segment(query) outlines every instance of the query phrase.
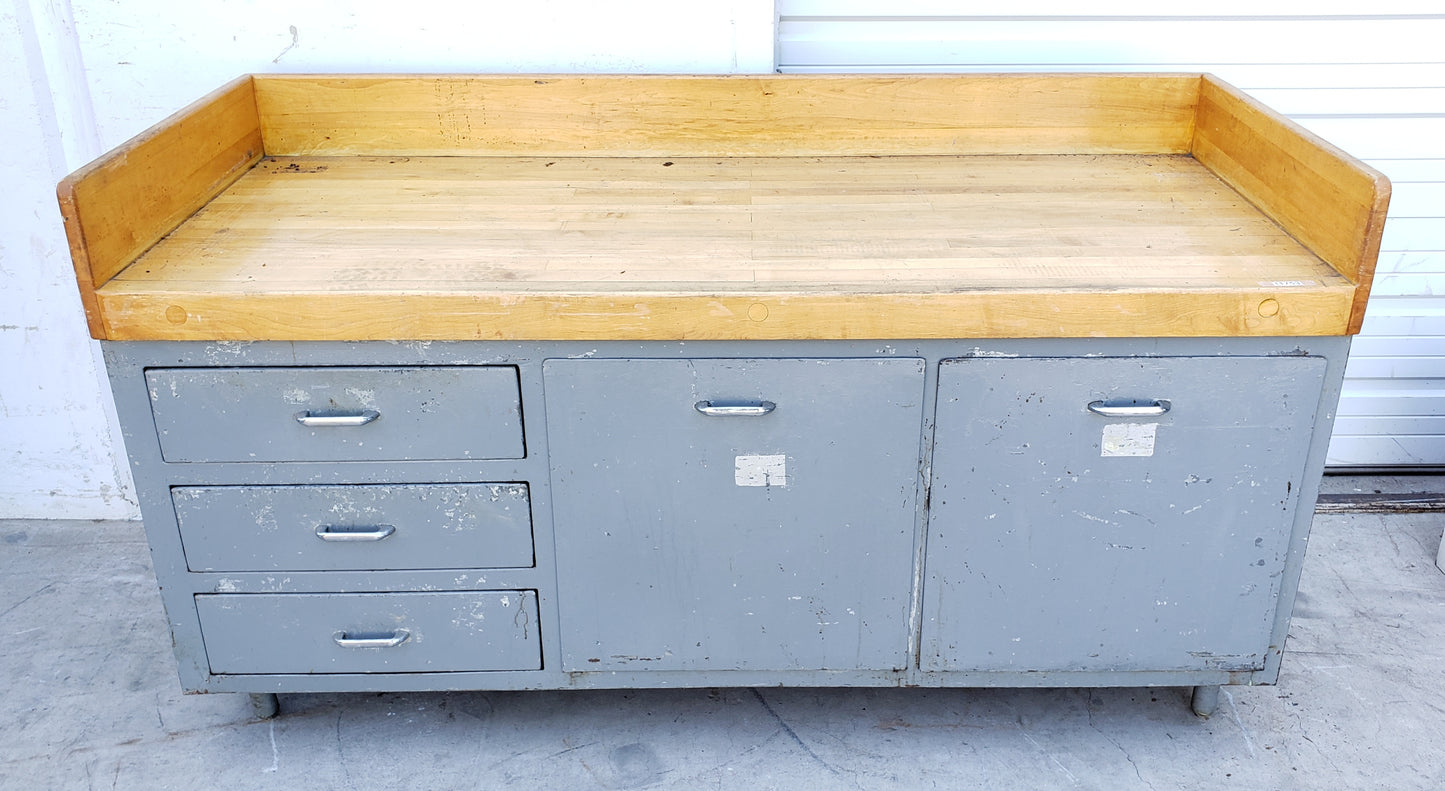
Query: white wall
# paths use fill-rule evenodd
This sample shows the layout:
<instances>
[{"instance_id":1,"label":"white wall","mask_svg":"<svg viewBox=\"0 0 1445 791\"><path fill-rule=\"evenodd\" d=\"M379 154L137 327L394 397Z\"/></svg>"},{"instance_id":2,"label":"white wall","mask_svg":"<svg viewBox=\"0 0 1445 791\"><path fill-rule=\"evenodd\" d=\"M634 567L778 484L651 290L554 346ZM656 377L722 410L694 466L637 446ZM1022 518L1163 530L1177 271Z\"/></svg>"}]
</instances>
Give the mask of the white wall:
<instances>
[{"instance_id":1,"label":"white wall","mask_svg":"<svg viewBox=\"0 0 1445 791\"><path fill-rule=\"evenodd\" d=\"M138 515L108 392L98 365L98 347L87 337L54 195L54 184L67 173L239 74L250 72L615 72L738 73L772 71L774 47L773 0L716 0L706 3L630 0L601 3L582 0L442 0L437 2L265 0L0 0L0 226L0 517L132 518Z\"/></svg>"},{"instance_id":2,"label":"white wall","mask_svg":"<svg viewBox=\"0 0 1445 791\"><path fill-rule=\"evenodd\" d=\"M85 103L74 99L75 49L66 45L64 9L49 3L20 0L0 7L0 114L5 137L0 149L0 333L0 517L127 518L137 515L128 472L120 452L108 394L102 393L95 345L88 339L55 197L55 183L70 167L99 152L93 129L76 128L77 117L66 109Z\"/></svg>"}]
</instances>

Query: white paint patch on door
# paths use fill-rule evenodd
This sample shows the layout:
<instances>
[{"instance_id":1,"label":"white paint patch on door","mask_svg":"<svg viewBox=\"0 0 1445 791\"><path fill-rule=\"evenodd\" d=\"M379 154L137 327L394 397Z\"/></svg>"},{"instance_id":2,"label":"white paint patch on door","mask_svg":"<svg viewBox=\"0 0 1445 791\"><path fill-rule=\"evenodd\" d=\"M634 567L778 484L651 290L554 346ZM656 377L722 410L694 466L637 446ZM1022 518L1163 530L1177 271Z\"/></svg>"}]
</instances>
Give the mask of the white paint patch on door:
<instances>
[{"instance_id":1,"label":"white paint patch on door","mask_svg":"<svg viewBox=\"0 0 1445 791\"><path fill-rule=\"evenodd\" d=\"M735 457L735 485L740 486L772 486L785 487L787 483L786 455L739 455Z\"/></svg>"},{"instance_id":2,"label":"white paint patch on door","mask_svg":"<svg viewBox=\"0 0 1445 791\"><path fill-rule=\"evenodd\" d=\"M1158 423L1112 423L1103 427L1101 446L1101 457L1150 457L1154 452Z\"/></svg>"}]
</instances>

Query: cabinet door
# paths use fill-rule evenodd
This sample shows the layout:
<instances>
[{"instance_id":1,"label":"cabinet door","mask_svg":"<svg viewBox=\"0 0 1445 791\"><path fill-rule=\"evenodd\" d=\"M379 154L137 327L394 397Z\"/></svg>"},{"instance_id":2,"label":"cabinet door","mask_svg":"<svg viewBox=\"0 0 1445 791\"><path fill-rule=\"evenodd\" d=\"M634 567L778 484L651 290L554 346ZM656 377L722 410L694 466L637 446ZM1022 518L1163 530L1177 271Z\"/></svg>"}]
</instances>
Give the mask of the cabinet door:
<instances>
[{"instance_id":1,"label":"cabinet door","mask_svg":"<svg viewBox=\"0 0 1445 791\"><path fill-rule=\"evenodd\" d=\"M926 563L921 666L927 670L1108 670L1255 669L1263 666L1315 412L1321 393L1325 360L1307 357L1061 358L948 360L941 364Z\"/></svg>"},{"instance_id":2,"label":"cabinet door","mask_svg":"<svg viewBox=\"0 0 1445 791\"><path fill-rule=\"evenodd\" d=\"M548 360L544 370L564 669L569 671L672 670L896 669L906 666L920 451L924 370L922 360L908 359L750 360Z\"/></svg>"}]
</instances>

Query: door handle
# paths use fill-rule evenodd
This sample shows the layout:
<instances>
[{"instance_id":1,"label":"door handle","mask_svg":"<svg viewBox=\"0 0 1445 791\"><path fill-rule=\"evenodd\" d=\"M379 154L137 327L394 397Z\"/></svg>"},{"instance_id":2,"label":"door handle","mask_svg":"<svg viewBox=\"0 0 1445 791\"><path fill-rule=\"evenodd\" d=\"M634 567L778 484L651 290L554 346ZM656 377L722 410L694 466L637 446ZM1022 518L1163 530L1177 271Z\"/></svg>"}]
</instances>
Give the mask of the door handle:
<instances>
[{"instance_id":1,"label":"door handle","mask_svg":"<svg viewBox=\"0 0 1445 791\"><path fill-rule=\"evenodd\" d=\"M359 633L352 635L344 631L338 631L333 634L333 639L337 645L346 648L389 648L398 646L407 641L411 635L408 629L397 629L390 632L374 633Z\"/></svg>"},{"instance_id":2,"label":"door handle","mask_svg":"<svg viewBox=\"0 0 1445 791\"><path fill-rule=\"evenodd\" d=\"M301 425L309 427L346 427L366 425L380 418L380 412L373 409L364 409L356 411L335 411L315 412L308 410L296 413L294 417Z\"/></svg>"},{"instance_id":3,"label":"door handle","mask_svg":"<svg viewBox=\"0 0 1445 791\"><path fill-rule=\"evenodd\" d=\"M1146 401L1105 401L1101 400L1090 402L1087 406L1088 411L1104 417L1116 418L1121 417L1154 417L1161 416L1169 412L1172 406L1170 401L1165 399L1153 399Z\"/></svg>"},{"instance_id":4,"label":"door handle","mask_svg":"<svg viewBox=\"0 0 1445 791\"><path fill-rule=\"evenodd\" d=\"M694 403L695 410L704 415L719 417L749 417L761 416L771 413L776 407L776 403L769 401L747 402L716 402L708 400L704 400Z\"/></svg>"},{"instance_id":5,"label":"door handle","mask_svg":"<svg viewBox=\"0 0 1445 791\"><path fill-rule=\"evenodd\" d=\"M319 539L330 542L371 542L383 540L396 532L396 528L391 525L380 525L357 528L341 527L330 525L319 525L315 532Z\"/></svg>"}]
</instances>

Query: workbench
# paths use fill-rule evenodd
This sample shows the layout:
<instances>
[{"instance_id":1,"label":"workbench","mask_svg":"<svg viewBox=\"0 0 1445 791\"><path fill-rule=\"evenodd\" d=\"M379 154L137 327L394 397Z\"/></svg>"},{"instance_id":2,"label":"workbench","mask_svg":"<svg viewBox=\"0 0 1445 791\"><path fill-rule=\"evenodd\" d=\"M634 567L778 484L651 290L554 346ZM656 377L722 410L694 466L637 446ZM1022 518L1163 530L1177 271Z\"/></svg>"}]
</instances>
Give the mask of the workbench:
<instances>
[{"instance_id":1,"label":"workbench","mask_svg":"<svg viewBox=\"0 0 1445 791\"><path fill-rule=\"evenodd\" d=\"M1187 686L1206 715L1220 686L1276 680L1349 343L1363 318L1390 190L1385 178L1207 74L856 76L244 76L66 179L59 192L90 330L102 343L185 689L248 692L716 686Z\"/></svg>"}]
</instances>

